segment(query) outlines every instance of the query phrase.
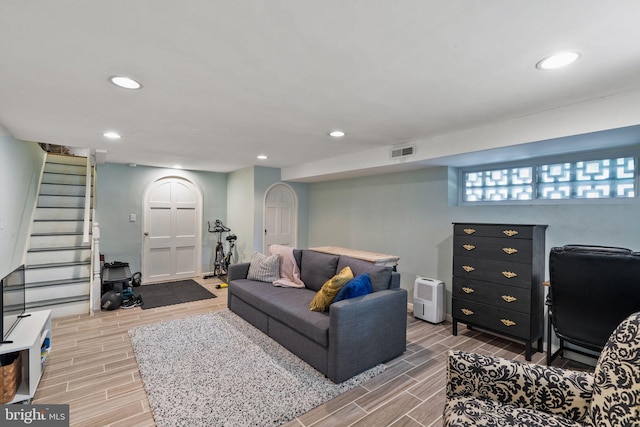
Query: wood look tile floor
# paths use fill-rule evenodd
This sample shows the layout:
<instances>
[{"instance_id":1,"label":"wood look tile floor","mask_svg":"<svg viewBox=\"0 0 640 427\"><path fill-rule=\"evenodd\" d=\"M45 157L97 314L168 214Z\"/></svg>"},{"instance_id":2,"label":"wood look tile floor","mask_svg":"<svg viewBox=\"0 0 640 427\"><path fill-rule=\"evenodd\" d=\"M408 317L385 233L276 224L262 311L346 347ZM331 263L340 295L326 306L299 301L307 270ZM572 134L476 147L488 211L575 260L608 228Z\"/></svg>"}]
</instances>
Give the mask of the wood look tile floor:
<instances>
[{"instance_id":1,"label":"wood look tile floor","mask_svg":"<svg viewBox=\"0 0 640 427\"><path fill-rule=\"evenodd\" d=\"M227 302L227 289L215 289L216 279L195 279L219 298L145 310L135 308L53 319L52 349L33 403L50 404L70 404L70 426L107 426L111 427L155 426L128 335L128 329L138 326L225 309ZM524 346L504 339L461 327L458 336L451 336L451 323L435 325L414 318L408 312L407 349L403 355L389 362L385 371L368 382L336 398L285 424L286 427L329 426L439 426L445 398L445 360L448 349L459 349L524 361ZM553 365L585 370L584 365L558 359ZM544 353L534 353L532 362L544 364Z\"/></svg>"}]
</instances>

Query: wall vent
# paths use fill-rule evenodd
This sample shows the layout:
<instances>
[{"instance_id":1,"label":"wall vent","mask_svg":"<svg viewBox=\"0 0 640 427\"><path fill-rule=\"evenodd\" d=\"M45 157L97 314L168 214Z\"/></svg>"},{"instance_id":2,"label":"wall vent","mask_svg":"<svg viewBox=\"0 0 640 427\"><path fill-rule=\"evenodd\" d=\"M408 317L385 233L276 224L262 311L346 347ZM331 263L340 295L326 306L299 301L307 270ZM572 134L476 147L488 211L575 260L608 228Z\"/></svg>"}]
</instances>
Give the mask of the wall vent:
<instances>
[{"instance_id":1,"label":"wall vent","mask_svg":"<svg viewBox=\"0 0 640 427\"><path fill-rule=\"evenodd\" d=\"M403 158L405 157L414 155L415 151L415 146L413 145L409 145L411 146L405 146L393 148L391 150L391 158L394 159Z\"/></svg>"}]
</instances>

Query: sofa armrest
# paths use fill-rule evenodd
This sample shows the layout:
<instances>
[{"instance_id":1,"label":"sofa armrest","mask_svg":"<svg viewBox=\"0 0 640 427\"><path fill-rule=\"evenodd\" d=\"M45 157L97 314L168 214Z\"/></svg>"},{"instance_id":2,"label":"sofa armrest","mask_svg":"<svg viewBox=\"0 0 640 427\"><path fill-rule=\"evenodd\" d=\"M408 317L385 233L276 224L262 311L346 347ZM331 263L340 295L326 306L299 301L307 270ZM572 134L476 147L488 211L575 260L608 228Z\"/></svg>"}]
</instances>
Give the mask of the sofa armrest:
<instances>
[{"instance_id":1,"label":"sofa armrest","mask_svg":"<svg viewBox=\"0 0 640 427\"><path fill-rule=\"evenodd\" d=\"M250 265L250 262L241 263L233 264L229 265L227 275L227 281L229 282L233 280L239 279L243 279L247 278L248 273Z\"/></svg>"},{"instance_id":2,"label":"sofa armrest","mask_svg":"<svg viewBox=\"0 0 640 427\"><path fill-rule=\"evenodd\" d=\"M328 376L332 381L339 383L355 375L380 363L402 354L406 348L407 300L407 292L404 288L379 291L363 296L341 301L331 304L329 314L330 318L329 333Z\"/></svg>"},{"instance_id":3,"label":"sofa armrest","mask_svg":"<svg viewBox=\"0 0 640 427\"><path fill-rule=\"evenodd\" d=\"M460 395L487 399L524 408L529 408L549 413L579 422L584 422L588 414L593 388L593 375L585 372L579 372L558 368L526 363L461 351L451 350L448 357L447 370L447 400Z\"/></svg>"}]
</instances>

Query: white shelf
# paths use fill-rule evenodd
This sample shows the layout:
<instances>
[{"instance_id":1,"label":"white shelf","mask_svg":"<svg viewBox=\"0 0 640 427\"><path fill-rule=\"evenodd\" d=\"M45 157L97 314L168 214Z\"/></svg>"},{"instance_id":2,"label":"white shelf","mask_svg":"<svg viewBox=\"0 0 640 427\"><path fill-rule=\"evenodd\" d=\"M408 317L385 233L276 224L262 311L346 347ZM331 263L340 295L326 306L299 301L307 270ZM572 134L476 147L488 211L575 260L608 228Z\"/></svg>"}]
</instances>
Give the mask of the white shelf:
<instances>
[{"instance_id":1,"label":"white shelf","mask_svg":"<svg viewBox=\"0 0 640 427\"><path fill-rule=\"evenodd\" d=\"M14 398L10 403L13 403L31 400L34 396L44 368L44 363L51 349L51 310L45 310L30 313L26 313L27 317L22 318L7 339L14 342L8 343L0 344L0 354L20 352L22 365L22 381ZM41 357L41 349L46 339L49 339L49 347L44 360Z\"/></svg>"}]
</instances>

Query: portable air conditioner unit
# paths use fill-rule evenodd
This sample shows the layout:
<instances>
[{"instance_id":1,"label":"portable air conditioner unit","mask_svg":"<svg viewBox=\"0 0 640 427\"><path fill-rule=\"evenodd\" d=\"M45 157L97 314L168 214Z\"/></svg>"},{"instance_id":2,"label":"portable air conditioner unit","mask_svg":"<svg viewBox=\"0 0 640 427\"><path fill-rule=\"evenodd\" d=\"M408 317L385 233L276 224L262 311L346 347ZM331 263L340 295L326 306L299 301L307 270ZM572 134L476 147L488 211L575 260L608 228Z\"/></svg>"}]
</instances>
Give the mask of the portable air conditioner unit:
<instances>
[{"instance_id":1,"label":"portable air conditioner unit","mask_svg":"<svg viewBox=\"0 0 640 427\"><path fill-rule=\"evenodd\" d=\"M414 317L433 323L439 323L445 321L444 296L444 283L438 280L422 277L417 277L414 286L414 296L413 307Z\"/></svg>"}]
</instances>

